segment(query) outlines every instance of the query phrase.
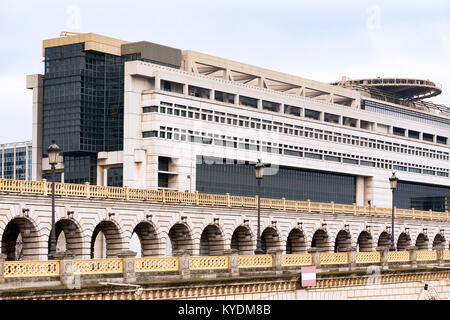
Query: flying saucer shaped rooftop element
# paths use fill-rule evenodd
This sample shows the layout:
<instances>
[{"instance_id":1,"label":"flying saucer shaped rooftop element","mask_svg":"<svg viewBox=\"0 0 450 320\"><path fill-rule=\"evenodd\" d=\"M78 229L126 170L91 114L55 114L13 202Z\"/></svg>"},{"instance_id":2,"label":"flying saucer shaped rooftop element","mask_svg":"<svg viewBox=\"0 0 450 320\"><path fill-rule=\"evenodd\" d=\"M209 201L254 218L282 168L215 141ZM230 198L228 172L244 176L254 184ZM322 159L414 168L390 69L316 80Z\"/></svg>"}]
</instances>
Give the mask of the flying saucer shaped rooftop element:
<instances>
[{"instance_id":1,"label":"flying saucer shaped rooftop element","mask_svg":"<svg viewBox=\"0 0 450 320\"><path fill-rule=\"evenodd\" d=\"M390 95L405 99L416 100L420 100L430 98L441 94L442 90L441 86L429 80L400 78L379 78L360 79L352 80L343 78L343 81L332 83L335 85L355 85L369 88L374 88L384 92Z\"/></svg>"}]
</instances>

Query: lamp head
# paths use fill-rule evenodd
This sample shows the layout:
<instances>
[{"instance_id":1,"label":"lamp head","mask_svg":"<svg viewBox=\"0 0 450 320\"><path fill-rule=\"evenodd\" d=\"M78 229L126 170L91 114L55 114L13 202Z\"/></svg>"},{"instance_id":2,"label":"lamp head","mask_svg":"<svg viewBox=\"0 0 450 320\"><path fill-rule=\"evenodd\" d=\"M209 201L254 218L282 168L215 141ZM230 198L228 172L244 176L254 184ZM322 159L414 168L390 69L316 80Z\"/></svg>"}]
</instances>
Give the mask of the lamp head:
<instances>
[{"instance_id":1,"label":"lamp head","mask_svg":"<svg viewBox=\"0 0 450 320\"><path fill-rule=\"evenodd\" d=\"M52 144L48 147L47 151L49 162L49 164L54 165L55 165L59 162L58 161L60 150L59 146L56 144L55 140L52 140Z\"/></svg>"},{"instance_id":2,"label":"lamp head","mask_svg":"<svg viewBox=\"0 0 450 320\"><path fill-rule=\"evenodd\" d=\"M258 159L258 161L255 165L255 175L256 179L262 179L263 177L264 164L261 161L261 159Z\"/></svg>"},{"instance_id":3,"label":"lamp head","mask_svg":"<svg viewBox=\"0 0 450 320\"><path fill-rule=\"evenodd\" d=\"M395 172L394 171L392 175L389 179L390 187L393 191L394 190L397 188L398 179L399 178L395 176Z\"/></svg>"}]
</instances>

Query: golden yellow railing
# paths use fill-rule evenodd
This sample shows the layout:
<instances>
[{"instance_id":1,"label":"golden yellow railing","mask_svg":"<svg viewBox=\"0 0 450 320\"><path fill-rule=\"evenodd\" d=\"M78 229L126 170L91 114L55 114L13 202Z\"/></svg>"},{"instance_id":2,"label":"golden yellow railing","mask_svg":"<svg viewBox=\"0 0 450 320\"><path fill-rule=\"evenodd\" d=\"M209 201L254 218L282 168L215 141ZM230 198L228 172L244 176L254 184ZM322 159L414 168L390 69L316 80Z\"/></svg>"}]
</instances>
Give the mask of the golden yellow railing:
<instances>
[{"instance_id":1,"label":"golden yellow railing","mask_svg":"<svg viewBox=\"0 0 450 320\"><path fill-rule=\"evenodd\" d=\"M285 254L287 255L282 255L282 266L307 266L312 265L312 255L310 254Z\"/></svg>"},{"instance_id":2,"label":"golden yellow railing","mask_svg":"<svg viewBox=\"0 0 450 320\"><path fill-rule=\"evenodd\" d=\"M228 269L229 265L229 258L226 256L204 256L200 257L190 257L189 268L192 270L203 270L224 269Z\"/></svg>"},{"instance_id":3,"label":"golden yellow railing","mask_svg":"<svg viewBox=\"0 0 450 320\"><path fill-rule=\"evenodd\" d=\"M156 201L166 203L186 203L200 205L257 208L257 197L248 197L227 195L181 192L175 191L139 189L124 187L111 187L82 184L55 183L55 194L63 196L73 196L89 198L108 198L130 200ZM377 216L391 216L392 208L383 208L332 203L328 203L261 198L261 208L266 209L291 210L313 212L335 212L355 214L367 214ZM4 179L0 179L0 192L25 193L49 195L51 192L51 183L46 181L35 181ZM395 208L395 217L428 219L441 220L450 220L449 212L441 212L400 209Z\"/></svg>"},{"instance_id":4,"label":"golden yellow railing","mask_svg":"<svg viewBox=\"0 0 450 320\"><path fill-rule=\"evenodd\" d=\"M29 277L52 276L59 276L60 272L60 265L59 261L8 261L4 263L4 278L15 277Z\"/></svg>"},{"instance_id":5,"label":"golden yellow railing","mask_svg":"<svg viewBox=\"0 0 450 320\"><path fill-rule=\"evenodd\" d=\"M154 258L139 258L135 259L135 272L152 272L161 271L159 272L168 271L179 271L179 259L176 257L156 257Z\"/></svg>"},{"instance_id":6,"label":"golden yellow railing","mask_svg":"<svg viewBox=\"0 0 450 320\"><path fill-rule=\"evenodd\" d=\"M388 253L388 262L409 262L410 260L410 252L408 251L391 251L389 252Z\"/></svg>"},{"instance_id":7,"label":"golden yellow railing","mask_svg":"<svg viewBox=\"0 0 450 320\"><path fill-rule=\"evenodd\" d=\"M102 259L80 260L73 260L73 266L74 274L105 274L118 273L122 273L123 267L123 263L122 259L116 258L111 259Z\"/></svg>"},{"instance_id":8,"label":"golden yellow railing","mask_svg":"<svg viewBox=\"0 0 450 320\"><path fill-rule=\"evenodd\" d=\"M437 260L437 251L433 250L434 251L417 251L416 254L416 261L433 261Z\"/></svg>"},{"instance_id":9,"label":"golden yellow railing","mask_svg":"<svg viewBox=\"0 0 450 320\"><path fill-rule=\"evenodd\" d=\"M272 267L272 255L250 255L246 256L239 256L238 259L238 267L241 268L257 268Z\"/></svg>"},{"instance_id":10,"label":"golden yellow railing","mask_svg":"<svg viewBox=\"0 0 450 320\"><path fill-rule=\"evenodd\" d=\"M443 260L450 260L450 250L444 250L443 255Z\"/></svg>"},{"instance_id":11,"label":"golden yellow railing","mask_svg":"<svg viewBox=\"0 0 450 320\"><path fill-rule=\"evenodd\" d=\"M321 253L320 256L320 264L323 265L345 264L348 264L348 253L343 252L345 253Z\"/></svg>"},{"instance_id":12,"label":"golden yellow railing","mask_svg":"<svg viewBox=\"0 0 450 320\"><path fill-rule=\"evenodd\" d=\"M380 252L356 252L356 262L357 264L370 263L380 263L381 261L381 256Z\"/></svg>"}]
</instances>

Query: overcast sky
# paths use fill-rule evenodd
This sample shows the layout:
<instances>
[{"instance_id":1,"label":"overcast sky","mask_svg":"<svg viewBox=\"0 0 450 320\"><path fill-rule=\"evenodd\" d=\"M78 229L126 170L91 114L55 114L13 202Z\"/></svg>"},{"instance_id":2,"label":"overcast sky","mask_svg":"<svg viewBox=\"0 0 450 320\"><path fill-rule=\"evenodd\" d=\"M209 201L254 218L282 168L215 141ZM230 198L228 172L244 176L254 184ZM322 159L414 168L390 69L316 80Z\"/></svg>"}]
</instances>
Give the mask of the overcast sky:
<instances>
[{"instance_id":1,"label":"overcast sky","mask_svg":"<svg viewBox=\"0 0 450 320\"><path fill-rule=\"evenodd\" d=\"M32 92L25 88L26 74L43 73L42 52L42 40L58 37L61 31L92 32L128 41L149 41L186 50L192 50L324 82L336 81L343 76L354 78L396 76L429 79L442 85L444 93L432 100L450 106L450 24L450 1L391 1L339 1L335 0L323 1L252 0L202 1L122 1L74 1L41 1L0 0L1 57L0 66L0 143L31 140L32 110Z\"/></svg>"}]
</instances>

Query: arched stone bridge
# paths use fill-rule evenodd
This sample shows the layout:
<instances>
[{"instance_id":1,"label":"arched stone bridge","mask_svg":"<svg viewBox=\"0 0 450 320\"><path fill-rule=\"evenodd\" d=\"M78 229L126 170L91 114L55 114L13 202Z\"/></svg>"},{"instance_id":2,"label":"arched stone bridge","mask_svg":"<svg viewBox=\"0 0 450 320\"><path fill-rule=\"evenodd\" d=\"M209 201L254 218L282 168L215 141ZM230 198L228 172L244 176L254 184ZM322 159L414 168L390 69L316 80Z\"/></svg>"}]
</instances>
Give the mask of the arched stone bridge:
<instances>
[{"instance_id":1,"label":"arched stone bridge","mask_svg":"<svg viewBox=\"0 0 450 320\"><path fill-rule=\"evenodd\" d=\"M80 185L56 184L56 232L61 250L69 250L77 259L108 258L117 256L122 250L134 249L132 238L139 238L138 256L146 257L159 256L171 256L175 250L186 250L192 255L206 255L217 256L229 249L236 249L241 256L253 254L256 244L257 221L256 198L226 195L209 195L190 193ZM390 246L391 210L387 209L344 205L268 199L261 199L261 229L263 250L280 249L285 253L304 253L313 247L325 252L341 252L354 248L358 251L374 251L377 247ZM47 260L51 228L51 210L50 183L43 181L0 180L0 220L1 250L8 260ZM420 251L438 248L450 248L445 236L450 230L448 213L396 210L395 229L395 243L400 252L410 246L417 246Z\"/></svg>"}]
</instances>

